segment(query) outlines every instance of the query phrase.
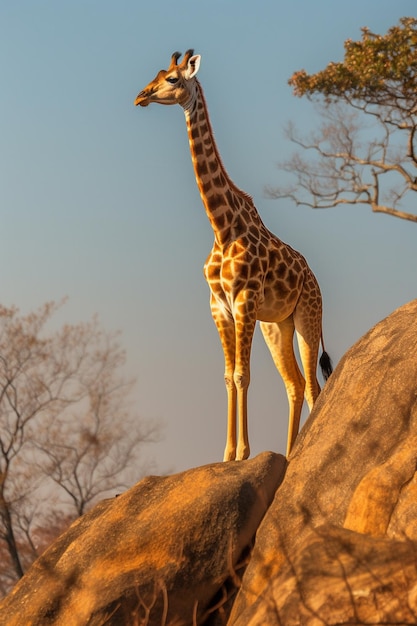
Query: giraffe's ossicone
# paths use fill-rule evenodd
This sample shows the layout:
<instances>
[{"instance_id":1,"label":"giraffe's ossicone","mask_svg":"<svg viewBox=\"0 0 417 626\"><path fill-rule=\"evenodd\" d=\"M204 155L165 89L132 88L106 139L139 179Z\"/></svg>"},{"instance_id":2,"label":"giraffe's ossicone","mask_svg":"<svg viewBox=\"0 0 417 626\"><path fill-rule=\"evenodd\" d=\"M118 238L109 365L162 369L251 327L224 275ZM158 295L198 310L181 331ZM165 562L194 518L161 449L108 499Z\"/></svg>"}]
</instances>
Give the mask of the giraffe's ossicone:
<instances>
[{"instance_id":1,"label":"giraffe's ossicone","mask_svg":"<svg viewBox=\"0 0 417 626\"><path fill-rule=\"evenodd\" d=\"M210 307L223 347L225 362L225 378L228 400L228 417L227 436L224 460L245 460L250 454L247 426L247 393L250 380L250 353L255 324L259 320L263 335L285 384L289 405L289 421L287 447L288 456L297 436L304 397L311 409L320 391L317 375L317 362L322 333L322 300L318 282L303 256L283 242L265 227L250 197L233 183L223 165L213 135L207 108L202 89L196 75L199 69L201 57L188 50L179 64L180 53L173 53L169 68L161 71L137 96L134 104L144 107L153 102L168 105L179 104L185 113L191 156L197 183L206 212L214 232L214 244L203 269L210 289ZM325 380L332 371L330 360L323 347L320 362ZM296 361L293 345L294 330L296 331L304 378Z\"/></svg>"}]
</instances>

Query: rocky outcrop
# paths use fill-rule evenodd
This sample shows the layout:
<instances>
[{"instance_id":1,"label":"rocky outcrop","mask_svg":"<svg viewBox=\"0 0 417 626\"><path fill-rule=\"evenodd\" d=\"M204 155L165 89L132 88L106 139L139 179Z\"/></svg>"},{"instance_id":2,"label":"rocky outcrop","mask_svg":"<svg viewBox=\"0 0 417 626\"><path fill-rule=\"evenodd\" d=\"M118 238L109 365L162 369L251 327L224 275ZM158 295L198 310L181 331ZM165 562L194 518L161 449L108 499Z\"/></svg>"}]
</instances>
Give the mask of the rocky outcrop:
<instances>
[{"instance_id":1,"label":"rocky outcrop","mask_svg":"<svg viewBox=\"0 0 417 626\"><path fill-rule=\"evenodd\" d=\"M248 626L319 626L365 624L386 624L397 625L417 623L417 546L414 542L398 541L357 533L341 528L325 525L310 531L297 548L288 558L286 564L269 583L266 591L239 618L236 623Z\"/></svg>"},{"instance_id":2,"label":"rocky outcrop","mask_svg":"<svg viewBox=\"0 0 417 626\"><path fill-rule=\"evenodd\" d=\"M417 299L399 309L372 329L346 353L327 383L298 439L290 457L286 476L258 531L255 547L232 612L230 624L241 626L258 623L267 624L326 624L361 623L355 610L362 601L357 599L370 588L371 577L379 581L379 587L387 592L386 603L401 576L401 564L405 553L411 555L404 563L402 598L406 597L403 616L399 615L392 621L379 605L381 617L368 623L417 623L417 582L415 569L417 550L417 443ZM324 525L347 530L337 535L337 541L345 541L352 546L359 563L365 557L370 560L369 579L351 580L350 610L333 620L313 602L308 622L305 617L305 607L301 602L299 613L293 611L291 620L280 621L279 612L282 605L283 583L293 571L294 562L303 563L296 576L300 594L304 595L304 586L314 574L322 587L321 599L329 582L319 554L329 563L325 557L329 542L334 546L335 540L316 530ZM339 586L345 585L347 579L342 572L343 551L333 550L334 567L340 571ZM271 614L275 613L275 618L259 622L251 621L265 603L269 603ZM384 553L383 562L370 558L373 551ZM382 565L392 561L396 575ZM278 605L276 587L281 587L281 597Z\"/></svg>"},{"instance_id":3,"label":"rocky outcrop","mask_svg":"<svg viewBox=\"0 0 417 626\"><path fill-rule=\"evenodd\" d=\"M116 499L104 501L73 524L32 567L0 606L0 624L10 626L31 626L132 625L190 624L199 623L210 614L210 604L216 600L216 594L235 573L247 550L285 472L286 458L272 453L264 453L249 461L213 464L168 477L149 477ZM218 605L221 609L224 599L220 593Z\"/></svg>"},{"instance_id":4,"label":"rocky outcrop","mask_svg":"<svg viewBox=\"0 0 417 626\"><path fill-rule=\"evenodd\" d=\"M149 477L115 500L103 502L75 523L33 566L0 607L0 623L7 626L90 625L220 626L303 626L355 624L417 624L417 300L403 306L368 332L344 357L328 381L297 440L287 466L284 457L269 452L247 461L215 464L165 478ZM234 595L239 576L243 574L240 590Z\"/></svg>"}]
</instances>

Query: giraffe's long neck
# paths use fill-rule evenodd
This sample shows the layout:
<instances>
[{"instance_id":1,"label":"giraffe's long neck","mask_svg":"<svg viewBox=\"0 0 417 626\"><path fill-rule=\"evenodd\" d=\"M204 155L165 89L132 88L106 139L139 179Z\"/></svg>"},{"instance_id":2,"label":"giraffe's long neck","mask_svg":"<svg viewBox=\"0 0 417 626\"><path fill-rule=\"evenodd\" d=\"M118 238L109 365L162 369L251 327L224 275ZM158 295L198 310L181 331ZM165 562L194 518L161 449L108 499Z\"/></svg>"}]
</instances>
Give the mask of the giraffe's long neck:
<instances>
[{"instance_id":1,"label":"giraffe's long neck","mask_svg":"<svg viewBox=\"0 0 417 626\"><path fill-rule=\"evenodd\" d=\"M185 114L191 154L198 188L217 241L221 246L240 234L239 229L244 230L249 222L262 228L263 224L249 195L237 188L228 175L222 163L214 138L211 126L207 107L201 86L196 78L194 95L184 109Z\"/></svg>"}]
</instances>

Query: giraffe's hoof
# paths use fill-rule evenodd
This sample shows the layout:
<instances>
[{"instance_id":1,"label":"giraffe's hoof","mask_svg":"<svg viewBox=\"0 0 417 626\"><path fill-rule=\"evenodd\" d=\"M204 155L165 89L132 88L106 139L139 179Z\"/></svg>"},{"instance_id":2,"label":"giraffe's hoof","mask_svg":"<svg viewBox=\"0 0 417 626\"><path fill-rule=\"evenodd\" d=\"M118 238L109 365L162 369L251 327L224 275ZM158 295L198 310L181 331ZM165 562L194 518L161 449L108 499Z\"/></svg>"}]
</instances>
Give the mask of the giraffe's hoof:
<instances>
[{"instance_id":1,"label":"giraffe's hoof","mask_svg":"<svg viewBox=\"0 0 417 626\"><path fill-rule=\"evenodd\" d=\"M235 460L236 456L236 451L237 450L233 449L232 450L226 449L224 453L223 461L226 462Z\"/></svg>"},{"instance_id":2,"label":"giraffe's hoof","mask_svg":"<svg viewBox=\"0 0 417 626\"><path fill-rule=\"evenodd\" d=\"M250 451L249 446L244 446L242 449L238 448L236 456L236 460L244 460L248 458L250 454Z\"/></svg>"}]
</instances>

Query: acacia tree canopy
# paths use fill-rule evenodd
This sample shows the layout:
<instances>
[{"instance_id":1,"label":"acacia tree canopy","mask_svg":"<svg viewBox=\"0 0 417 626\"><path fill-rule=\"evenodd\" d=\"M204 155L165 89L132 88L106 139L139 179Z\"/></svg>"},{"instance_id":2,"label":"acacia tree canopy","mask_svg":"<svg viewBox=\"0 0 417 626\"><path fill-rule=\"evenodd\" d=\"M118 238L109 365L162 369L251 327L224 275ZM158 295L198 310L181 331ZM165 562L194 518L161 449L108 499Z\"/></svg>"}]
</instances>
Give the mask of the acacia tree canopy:
<instances>
[{"instance_id":1,"label":"acacia tree canopy","mask_svg":"<svg viewBox=\"0 0 417 626\"><path fill-rule=\"evenodd\" d=\"M364 26L361 41L346 40L343 62L330 62L325 69L310 75L304 70L296 71L289 80L296 96L303 96L322 105L323 124L307 138L301 138L292 124L287 130L288 137L301 148L305 158L297 154L279 166L283 170L294 173L296 183L286 188L273 188L268 190L272 197L290 197L297 203L316 208L327 208L340 204L367 204L376 212L382 212L417 223L417 215L403 210L411 192L417 192L416 130L417 126L417 18L404 17L384 35L375 34Z\"/></svg>"}]
</instances>

